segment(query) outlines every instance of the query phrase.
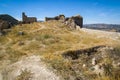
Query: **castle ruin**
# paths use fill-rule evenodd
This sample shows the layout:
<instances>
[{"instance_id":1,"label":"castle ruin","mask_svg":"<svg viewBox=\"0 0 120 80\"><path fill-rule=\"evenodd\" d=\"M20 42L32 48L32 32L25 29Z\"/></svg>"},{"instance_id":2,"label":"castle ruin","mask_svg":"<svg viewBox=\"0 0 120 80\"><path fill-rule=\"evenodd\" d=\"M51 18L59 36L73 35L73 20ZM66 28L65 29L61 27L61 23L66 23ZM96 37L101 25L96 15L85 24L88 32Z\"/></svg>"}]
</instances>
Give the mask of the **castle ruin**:
<instances>
[{"instance_id":1,"label":"castle ruin","mask_svg":"<svg viewBox=\"0 0 120 80\"><path fill-rule=\"evenodd\" d=\"M23 11L22 16L22 23L30 23L37 22L37 18L35 17L27 17Z\"/></svg>"},{"instance_id":2,"label":"castle ruin","mask_svg":"<svg viewBox=\"0 0 120 80\"><path fill-rule=\"evenodd\" d=\"M58 16L51 18L53 17L49 18L51 17L45 17L45 21L55 20L64 21L65 21L65 16L64 15L60 15Z\"/></svg>"},{"instance_id":3,"label":"castle ruin","mask_svg":"<svg viewBox=\"0 0 120 80\"><path fill-rule=\"evenodd\" d=\"M66 18L64 15L60 15L52 18L48 17L45 17L45 21L57 20L62 22L69 26L69 27L73 29L77 27L78 25L81 29L83 26L83 19L80 15L69 17Z\"/></svg>"}]
</instances>

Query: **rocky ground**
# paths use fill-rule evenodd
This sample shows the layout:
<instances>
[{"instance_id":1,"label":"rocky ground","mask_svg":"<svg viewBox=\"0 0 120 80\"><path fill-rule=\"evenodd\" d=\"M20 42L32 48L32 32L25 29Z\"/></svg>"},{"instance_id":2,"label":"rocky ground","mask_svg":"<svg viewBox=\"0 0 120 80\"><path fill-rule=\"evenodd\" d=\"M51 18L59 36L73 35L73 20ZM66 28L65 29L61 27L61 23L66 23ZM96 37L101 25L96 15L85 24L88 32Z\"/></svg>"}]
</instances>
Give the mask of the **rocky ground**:
<instances>
[{"instance_id":1,"label":"rocky ground","mask_svg":"<svg viewBox=\"0 0 120 80\"><path fill-rule=\"evenodd\" d=\"M69 27L57 21L51 21L47 22L44 22L28 24L18 25L14 27L5 35L0 36L0 65L1 63L0 70L0 80L119 80L120 78L120 58L119 60L120 54L120 33L114 32L109 32L96 30L86 29L85 28L74 30L69 29Z\"/></svg>"},{"instance_id":2,"label":"rocky ground","mask_svg":"<svg viewBox=\"0 0 120 80\"><path fill-rule=\"evenodd\" d=\"M53 73L54 72L48 69L47 68L44 63L40 60L40 56L38 56L32 55L34 56L30 56L22 58L22 59L15 63L6 67L3 71L3 73L2 71L3 76L1 76L1 80L2 80L2 78L5 80L60 80L60 78L56 75ZM24 75L27 75L25 78Z\"/></svg>"}]
</instances>

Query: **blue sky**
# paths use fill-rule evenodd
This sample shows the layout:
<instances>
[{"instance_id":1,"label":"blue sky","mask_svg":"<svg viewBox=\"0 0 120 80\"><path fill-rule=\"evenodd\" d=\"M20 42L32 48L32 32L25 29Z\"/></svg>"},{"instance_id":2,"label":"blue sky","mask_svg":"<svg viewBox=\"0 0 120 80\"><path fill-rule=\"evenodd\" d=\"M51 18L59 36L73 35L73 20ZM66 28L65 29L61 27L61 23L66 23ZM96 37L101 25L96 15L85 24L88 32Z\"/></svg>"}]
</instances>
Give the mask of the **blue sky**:
<instances>
[{"instance_id":1,"label":"blue sky","mask_svg":"<svg viewBox=\"0 0 120 80\"><path fill-rule=\"evenodd\" d=\"M84 24L99 23L117 24L120 24L120 0L0 0L0 14L8 14L16 18L17 19L21 20L21 13L24 12L29 16L34 16L38 18L40 20L44 20L44 17L52 17L56 16L60 14L63 14L68 17L71 16L80 14L84 19Z\"/></svg>"}]
</instances>

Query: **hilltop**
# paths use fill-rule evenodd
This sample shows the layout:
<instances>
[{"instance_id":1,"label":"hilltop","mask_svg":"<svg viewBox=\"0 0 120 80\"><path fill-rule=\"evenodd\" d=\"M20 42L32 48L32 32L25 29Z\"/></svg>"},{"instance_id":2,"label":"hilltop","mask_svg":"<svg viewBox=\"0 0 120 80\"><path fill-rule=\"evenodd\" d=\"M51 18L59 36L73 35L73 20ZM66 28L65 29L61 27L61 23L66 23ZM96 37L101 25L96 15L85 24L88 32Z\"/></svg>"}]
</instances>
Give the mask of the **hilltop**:
<instances>
[{"instance_id":1,"label":"hilltop","mask_svg":"<svg viewBox=\"0 0 120 80\"><path fill-rule=\"evenodd\" d=\"M8 22L12 24L10 25L14 25L18 24L18 20L11 16L7 14L1 14L0 17L0 19Z\"/></svg>"},{"instance_id":2,"label":"hilltop","mask_svg":"<svg viewBox=\"0 0 120 80\"><path fill-rule=\"evenodd\" d=\"M6 35L2 36L0 36L0 65L1 63L0 70L0 76L1 76L0 80L25 80L23 79L32 80L83 80L110 80L108 79L115 80L119 80L120 78L119 60L120 54L119 56L120 50L120 33L114 32L110 32L95 30L87 29L83 28L78 30L72 29L71 30L68 26L58 21L56 21L52 20L54 21L40 22L36 22L29 24L16 25L16 26L11 28L11 29Z\"/></svg>"}]
</instances>

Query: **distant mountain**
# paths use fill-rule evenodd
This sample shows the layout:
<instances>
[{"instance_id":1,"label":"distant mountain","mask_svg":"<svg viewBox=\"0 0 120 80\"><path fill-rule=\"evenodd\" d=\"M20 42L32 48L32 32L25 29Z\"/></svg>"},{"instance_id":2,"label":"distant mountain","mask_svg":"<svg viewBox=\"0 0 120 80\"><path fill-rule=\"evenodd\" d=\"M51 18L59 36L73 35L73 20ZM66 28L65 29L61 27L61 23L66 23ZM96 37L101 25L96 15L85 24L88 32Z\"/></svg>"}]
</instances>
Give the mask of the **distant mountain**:
<instances>
[{"instance_id":1,"label":"distant mountain","mask_svg":"<svg viewBox=\"0 0 120 80\"><path fill-rule=\"evenodd\" d=\"M12 24L10 25L14 25L18 24L18 20L7 14L1 14L0 17L0 19L8 22Z\"/></svg>"},{"instance_id":2,"label":"distant mountain","mask_svg":"<svg viewBox=\"0 0 120 80\"><path fill-rule=\"evenodd\" d=\"M120 32L120 24L86 24L85 23L84 28L95 29L101 30L110 31Z\"/></svg>"}]
</instances>

